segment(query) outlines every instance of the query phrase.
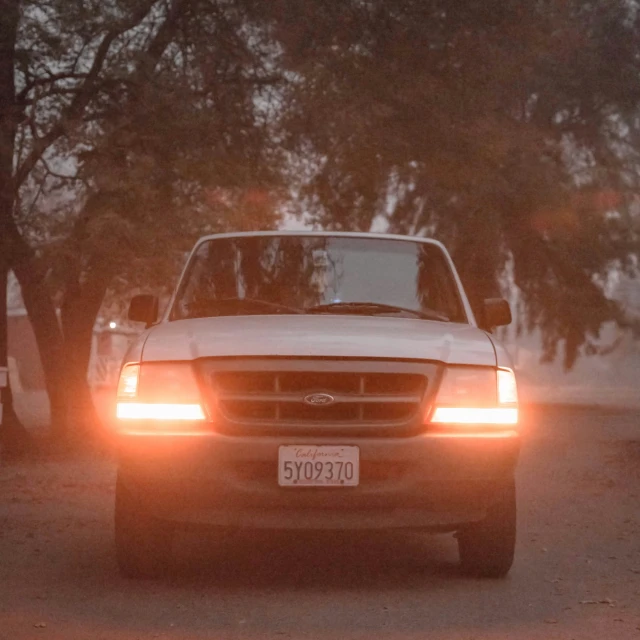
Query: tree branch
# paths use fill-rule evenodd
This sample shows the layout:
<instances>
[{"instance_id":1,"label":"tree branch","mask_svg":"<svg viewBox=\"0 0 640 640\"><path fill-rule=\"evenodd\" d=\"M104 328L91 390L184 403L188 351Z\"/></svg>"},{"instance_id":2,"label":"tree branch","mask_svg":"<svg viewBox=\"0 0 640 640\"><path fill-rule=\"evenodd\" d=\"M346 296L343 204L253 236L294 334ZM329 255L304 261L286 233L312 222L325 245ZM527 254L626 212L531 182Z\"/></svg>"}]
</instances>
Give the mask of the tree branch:
<instances>
[{"instance_id":1,"label":"tree branch","mask_svg":"<svg viewBox=\"0 0 640 640\"><path fill-rule=\"evenodd\" d=\"M46 77L42 77L36 78L27 83L23 89L17 94L16 99L17 104L24 105L28 94L36 87L55 83L61 80L79 80L87 77L87 73L63 72L62 73L52 74Z\"/></svg>"},{"instance_id":2,"label":"tree branch","mask_svg":"<svg viewBox=\"0 0 640 640\"><path fill-rule=\"evenodd\" d=\"M44 180L42 180L39 185L35 196L32 200L31 204L30 204L26 213L25 218L30 218L34 210L38 200L39 200L44 190Z\"/></svg>"},{"instance_id":3,"label":"tree branch","mask_svg":"<svg viewBox=\"0 0 640 640\"><path fill-rule=\"evenodd\" d=\"M138 72L143 78L147 77L152 73L171 41L176 31L178 20L183 10L188 4L189 0L175 0L168 9L166 18L149 45Z\"/></svg>"},{"instance_id":4,"label":"tree branch","mask_svg":"<svg viewBox=\"0 0 640 640\"><path fill-rule=\"evenodd\" d=\"M21 107L27 107L35 105L38 101L52 96L73 95L77 95L81 88L64 87L66 88L56 87L52 87L46 91L38 94L36 97L27 99L28 98L23 99L19 105Z\"/></svg>"},{"instance_id":5,"label":"tree branch","mask_svg":"<svg viewBox=\"0 0 640 640\"><path fill-rule=\"evenodd\" d=\"M82 85L68 107L58 120L45 135L35 140L33 148L21 166L17 169L14 182L15 191L21 186L46 150L50 146L61 136L65 133L67 123L76 119L80 116L95 94L99 76L103 68L110 48L114 40L127 31L138 25L148 13L157 0L147 0L129 20L110 30L105 34L98 47L90 69Z\"/></svg>"}]
</instances>

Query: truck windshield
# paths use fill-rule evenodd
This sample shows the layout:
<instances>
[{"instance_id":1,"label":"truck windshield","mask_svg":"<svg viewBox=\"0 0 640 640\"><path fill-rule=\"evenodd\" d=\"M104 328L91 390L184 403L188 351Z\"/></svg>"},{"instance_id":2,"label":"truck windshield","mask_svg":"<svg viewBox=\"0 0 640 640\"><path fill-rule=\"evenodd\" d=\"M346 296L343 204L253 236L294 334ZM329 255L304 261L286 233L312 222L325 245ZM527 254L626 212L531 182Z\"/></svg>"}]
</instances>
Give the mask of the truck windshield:
<instances>
[{"instance_id":1,"label":"truck windshield","mask_svg":"<svg viewBox=\"0 0 640 640\"><path fill-rule=\"evenodd\" d=\"M212 239L202 244L194 254L179 288L170 316L173 320L198 317L306 313L371 315L390 315L456 322L467 322L456 284L445 256L438 246L424 243L380 238L329 236L284 235L280 236L243 236Z\"/></svg>"}]
</instances>

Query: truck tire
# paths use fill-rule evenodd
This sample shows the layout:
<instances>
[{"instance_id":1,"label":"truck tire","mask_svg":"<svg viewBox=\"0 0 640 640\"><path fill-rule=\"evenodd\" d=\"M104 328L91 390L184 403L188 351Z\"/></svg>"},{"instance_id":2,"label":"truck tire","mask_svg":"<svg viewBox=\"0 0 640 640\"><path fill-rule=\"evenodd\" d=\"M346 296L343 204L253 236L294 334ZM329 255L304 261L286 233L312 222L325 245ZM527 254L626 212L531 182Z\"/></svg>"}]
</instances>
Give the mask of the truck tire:
<instances>
[{"instance_id":1,"label":"truck tire","mask_svg":"<svg viewBox=\"0 0 640 640\"><path fill-rule=\"evenodd\" d=\"M173 533L171 526L151 516L140 501L135 499L118 476L116 484L115 505L115 541L117 562L121 574L128 578L156 578L165 574L170 564L172 547Z\"/></svg>"},{"instance_id":2,"label":"truck tire","mask_svg":"<svg viewBox=\"0 0 640 640\"><path fill-rule=\"evenodd\" d=\"M516 538L516 495L515 482L513 478L501 491L498 500L492 506L483 520L469 525L459 531L457 535L461 567L465 574L477 577L494 578L501 578L506 576L513 564Z\"/></svg>"}]
</instances>

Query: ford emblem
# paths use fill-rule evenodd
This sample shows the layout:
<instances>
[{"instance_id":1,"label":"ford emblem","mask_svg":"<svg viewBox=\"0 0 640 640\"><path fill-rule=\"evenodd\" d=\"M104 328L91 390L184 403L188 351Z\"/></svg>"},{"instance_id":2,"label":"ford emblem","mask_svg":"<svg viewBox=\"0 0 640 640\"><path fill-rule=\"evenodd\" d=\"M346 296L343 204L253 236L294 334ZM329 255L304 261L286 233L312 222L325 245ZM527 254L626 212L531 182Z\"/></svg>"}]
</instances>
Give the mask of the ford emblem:
<instances>
[{"instance_id":1,"label":"ford emblem","mask_svg":"<svg viewBox=\"0 0 640 640\"><path fill-rule=\"evenodd\" d=\"M311 406L327 406L332 404L335 402L335 398L331 395L326 393L313 393L304 397L304 403Z\"/></svg>"}]
</instances>

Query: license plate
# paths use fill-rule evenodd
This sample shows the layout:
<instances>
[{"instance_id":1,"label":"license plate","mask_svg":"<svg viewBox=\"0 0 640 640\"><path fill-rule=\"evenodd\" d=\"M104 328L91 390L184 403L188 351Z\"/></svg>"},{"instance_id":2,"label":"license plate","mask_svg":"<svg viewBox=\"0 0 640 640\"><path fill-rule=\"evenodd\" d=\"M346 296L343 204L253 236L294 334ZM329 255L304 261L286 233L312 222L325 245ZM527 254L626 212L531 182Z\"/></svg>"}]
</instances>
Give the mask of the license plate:
<instances>
[{"instance_id":1,"label":"license plate","mask_svg":"<svg viewBox=\"0 0 640 640\"><path fill-rule=\"evenodd\" d=\"M359 448L354 446L324 446L288 445L279 447L278 476L279 486L314 487L332 487L355 486L359 485Z\"/></svg>"}]
</instances>

